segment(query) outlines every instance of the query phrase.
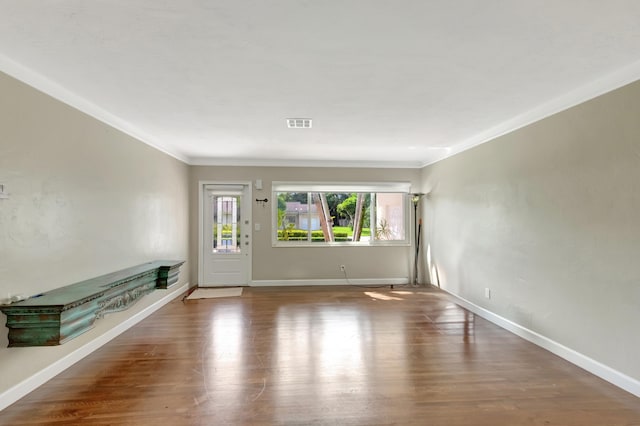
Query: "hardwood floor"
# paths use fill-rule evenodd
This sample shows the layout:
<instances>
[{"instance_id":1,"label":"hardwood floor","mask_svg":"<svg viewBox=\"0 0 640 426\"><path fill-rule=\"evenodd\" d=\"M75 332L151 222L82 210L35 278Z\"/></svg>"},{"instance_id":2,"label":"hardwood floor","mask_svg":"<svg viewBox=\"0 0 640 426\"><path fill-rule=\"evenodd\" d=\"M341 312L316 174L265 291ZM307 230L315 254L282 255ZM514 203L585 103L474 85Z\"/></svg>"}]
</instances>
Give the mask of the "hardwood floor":
<instances>
[{"instance_id":1,"label":"hardwood floor","mask_svg":"<svg viewBox=\"0 0 640 426\"><path fill-rule=\"evenodd\" d=\"M523 340L452 303L447 295L434 289L329 287L299 288L245 288L242 297L180 301L179 298L21 400L0 412L0 425L86 424L91 425L534 425L640 425L640 399Z\"/></svg>"}]
</instances>

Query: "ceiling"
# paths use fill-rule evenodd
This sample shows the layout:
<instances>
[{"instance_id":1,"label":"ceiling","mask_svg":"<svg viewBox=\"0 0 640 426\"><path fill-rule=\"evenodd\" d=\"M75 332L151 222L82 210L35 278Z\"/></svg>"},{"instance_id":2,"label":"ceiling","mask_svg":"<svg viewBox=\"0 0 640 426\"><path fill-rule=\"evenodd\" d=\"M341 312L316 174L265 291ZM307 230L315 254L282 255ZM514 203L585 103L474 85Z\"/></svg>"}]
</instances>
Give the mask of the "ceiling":
<instances>
[{"instance_id":1,"label":"ceiling","mask_svg":"<svg viewBox=\"0 0 640 426\"><path fill-rule=\"evenodd\" d=\"M422 167L640 78L640 2L636 0L460 0L456 1L400 0L268 0L182 0L57 0L0 0L0 70L21 80L189 164L233 165ZM288 129L286 118L313 118L312 129Z\"/></svg>"}]
</instances>

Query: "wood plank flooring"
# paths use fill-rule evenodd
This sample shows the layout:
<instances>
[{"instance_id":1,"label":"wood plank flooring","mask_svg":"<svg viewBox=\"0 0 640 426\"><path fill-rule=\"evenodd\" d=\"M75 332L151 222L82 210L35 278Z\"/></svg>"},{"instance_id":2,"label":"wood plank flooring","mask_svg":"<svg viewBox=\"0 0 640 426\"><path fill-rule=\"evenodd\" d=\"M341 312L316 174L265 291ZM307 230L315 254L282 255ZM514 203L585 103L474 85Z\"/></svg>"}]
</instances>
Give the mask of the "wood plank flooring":
<instances>
[{"instance_id":1,"label":"wood plank flooring","mask_svg":"<svg viewBox=\"0 0 640 426\"><path fill-rule=\"evenodd\" d=\"M0 412L1 425L425 425L640 425L640 399L515 336L455 305L447 295L435 289L330 287L282 288L245 288L242 297L174 301L15 404Z\"/></svg>"}]
</instances>

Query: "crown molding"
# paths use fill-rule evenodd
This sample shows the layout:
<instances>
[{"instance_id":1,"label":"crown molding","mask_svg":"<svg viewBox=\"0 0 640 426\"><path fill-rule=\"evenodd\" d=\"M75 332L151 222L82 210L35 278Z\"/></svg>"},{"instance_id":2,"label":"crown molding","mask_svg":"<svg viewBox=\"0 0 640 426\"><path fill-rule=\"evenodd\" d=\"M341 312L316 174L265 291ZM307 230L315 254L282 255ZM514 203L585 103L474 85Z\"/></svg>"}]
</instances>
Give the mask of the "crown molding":
<instances>
[{"instance_id":1,"label":"crown molding","mask_svg":"<svg viewBox=\"0 0 640 426\"><path fill-rule=\"evenodd\" d=\"M10 76L152 147L189 165L206 166L294 167L375 168L400 168L419 169L443 160L558 113L631 83L640 79L640 60L566 93L488 129L455 144L446 152L441 155L433 155L429 160L401 161L332 161L267 159L249 158L227 159L203 157L188 157L163 147L155 138L128 122L42 75L0 54L0 70Z\"/></svg>"},{"instance_id":2,"label":"crown molding","mask_svg":"<svg viewBox=\"0 0 640 426\"><path fill-rule=\"evenodd\" d=\"M170 156L188 164L187 158L177 153L163 148L153 137L137 128L137 127L71 91L48 78L0 54L0 70L10 76L61 102L74 108L85 114L118 130Z\"/></svg>"},{"instance_id":3,"label":"crown molding","mask_svg":"<svg viewBox=\"0 0 640 426\"><path fill-rule=\"evenodd\" d=\"M640 80L640 60L625 67L603 76L589 83L579 87L512 118L477 134L452 146L449 152L437 159L422 163L420 167L425 167L507 134L583 103L634 82Z\"/></svg>"},{"instance_id":4,"label":"crown molding","mask_svg":"<svg viewBox=\"0 0 640 426\"><path fill-rule=\"evenodd\" d=\"M418 169L423 167L420 161L345 161L301 160L296 159L286 160L250 159L226 159L200 157L189 159L188 164L196 166L224 166L247 167L298 167L339 168L393 168Z\"/></svg>"}]
</instances>

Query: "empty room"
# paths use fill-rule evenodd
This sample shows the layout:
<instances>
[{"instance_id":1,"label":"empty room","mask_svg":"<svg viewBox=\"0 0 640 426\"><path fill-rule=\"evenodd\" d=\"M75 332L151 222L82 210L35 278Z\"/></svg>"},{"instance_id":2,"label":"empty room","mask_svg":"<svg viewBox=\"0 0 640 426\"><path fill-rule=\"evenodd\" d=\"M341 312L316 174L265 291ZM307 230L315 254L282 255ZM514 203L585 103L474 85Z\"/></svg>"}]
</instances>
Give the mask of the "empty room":
<instances>
[{"instance_id":1,"label":"empty room","mask_svg":"<svg viewBox=\"0 0 640 426\"><path fill-rule=\"evenodd\" d=\"M162 2L143 0L105 2L0 0L0 425L56 425L640 425L640 219L640 3L631 0L542 2L534 1L308 1Z\"/></svg>"}]
</instances>

